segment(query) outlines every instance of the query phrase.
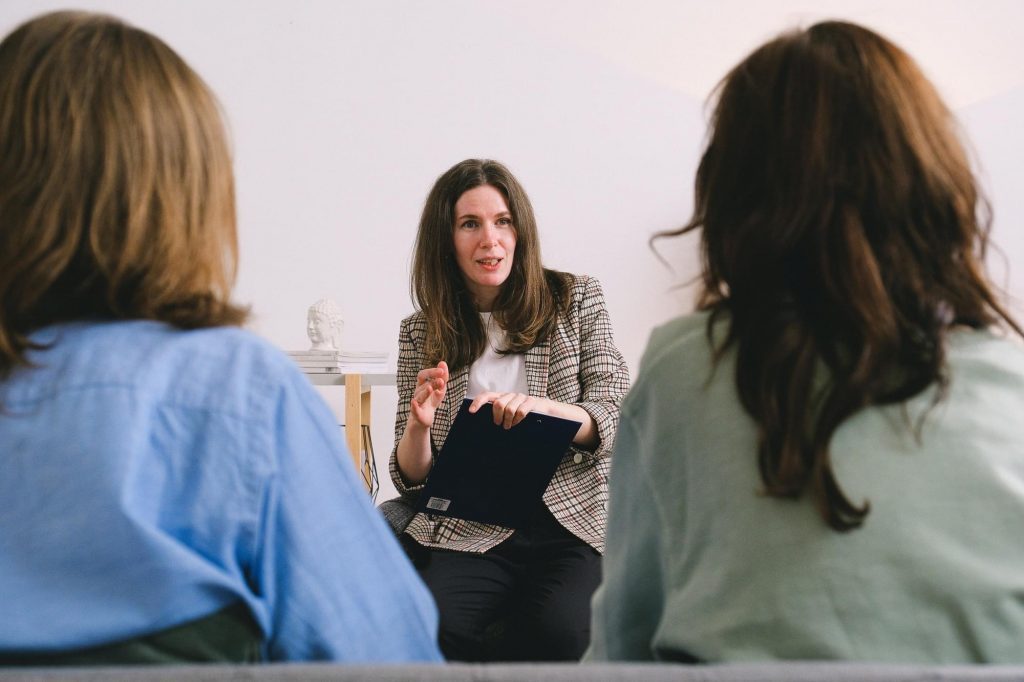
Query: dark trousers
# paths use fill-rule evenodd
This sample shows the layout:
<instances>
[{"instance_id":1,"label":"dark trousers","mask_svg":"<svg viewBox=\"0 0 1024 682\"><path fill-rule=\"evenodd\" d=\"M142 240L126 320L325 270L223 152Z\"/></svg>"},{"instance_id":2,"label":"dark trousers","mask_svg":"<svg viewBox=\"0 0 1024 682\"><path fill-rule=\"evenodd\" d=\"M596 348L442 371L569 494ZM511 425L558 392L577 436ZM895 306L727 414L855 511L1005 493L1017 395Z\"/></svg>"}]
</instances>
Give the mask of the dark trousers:
<instances>
[{"instance_id":1,"label":"dark trousers","mask_svg":"<svg viewBox=\"0 0 1024 682\"><path fill-rule=\"evenodd\" d=\"M246 605L240 601L213 614L160 631L135 638L89 648L58 652L0 652L0 668L7 666L66 666L77 667L107 665L132 665L200 663L259 663L263 658L263 633Z\"/></svg>"},{"instance_id":2,"label":"dark trousers","mask_svg":"<svg viewBox=\"0 0 1024 682\"><path fill-rule=\"evenodd\" d=\"M510 661L579 660L588 645L590 634L590 600L600 581L601 557L596 551L567 531L543 508L528 526L518 530L507 540L485 553L454 552L423 547L407 536L402 536L402 543L422 578L432 593L440 614L440 648L447 659L459 661L505 660Z\"/></svg>"}]
</instances>

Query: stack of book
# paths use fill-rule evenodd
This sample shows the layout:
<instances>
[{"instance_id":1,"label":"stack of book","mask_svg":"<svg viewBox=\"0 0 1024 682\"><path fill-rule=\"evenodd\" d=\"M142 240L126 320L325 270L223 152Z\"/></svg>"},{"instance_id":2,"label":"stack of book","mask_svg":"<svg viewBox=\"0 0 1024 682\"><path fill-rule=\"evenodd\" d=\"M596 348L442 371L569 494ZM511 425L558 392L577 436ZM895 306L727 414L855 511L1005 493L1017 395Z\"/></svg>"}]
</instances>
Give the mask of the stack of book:
<instances>
[{"instance_id":1,"label":"stack of book","mask_svg":"<svg viewBox=\"0 0 1024 682\"><path fill-rule=\"evenodd\" d=\"M306 351L288 351L288 355L297 363L305 374L378 374L389 372L387 352L362 351L330 350L308 350Z\"/></svg>"}]
</instances>

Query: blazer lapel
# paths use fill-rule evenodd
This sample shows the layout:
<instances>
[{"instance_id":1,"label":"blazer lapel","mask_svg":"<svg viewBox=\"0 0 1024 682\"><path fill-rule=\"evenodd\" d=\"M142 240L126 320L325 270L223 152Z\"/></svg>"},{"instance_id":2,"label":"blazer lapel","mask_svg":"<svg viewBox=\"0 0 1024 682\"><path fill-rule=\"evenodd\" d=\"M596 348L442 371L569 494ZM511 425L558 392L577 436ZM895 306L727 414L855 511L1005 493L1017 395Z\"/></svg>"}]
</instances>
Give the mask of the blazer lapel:
<instances>
[{"instance_id":1,"label":"blazer lapel","mask_svg":"<svg viewBox=\"0 0 1024 682\"><path fill-rule=\"evenodd\" d=\"M550 341L547 340L530 348L525 354L525 361L529 394L536 397L547 397L549 369Z\"/></svg>"}]
</instances>

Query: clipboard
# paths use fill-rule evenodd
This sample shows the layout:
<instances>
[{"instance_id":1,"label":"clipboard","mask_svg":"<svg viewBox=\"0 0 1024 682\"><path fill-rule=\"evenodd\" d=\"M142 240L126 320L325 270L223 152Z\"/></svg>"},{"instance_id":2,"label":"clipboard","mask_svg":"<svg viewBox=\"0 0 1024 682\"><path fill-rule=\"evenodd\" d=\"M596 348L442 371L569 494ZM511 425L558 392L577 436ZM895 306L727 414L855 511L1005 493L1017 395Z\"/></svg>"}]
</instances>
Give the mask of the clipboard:
<instances>
[{"instance_id":1,"label":"clipboard","mask_svg":"<svg viewBox=\"0 0 1024 682\"><path fill-rule=\"evenodd\" d=\"M581 425L578 421L532 412L518 424L507 430L493 423L492 404L483 404L475 414L467 412L472 400L465 398L431 470L417 503L415 511L515 528L525 525L535 513L549 483Z\"/></svg>"}]
</instances>

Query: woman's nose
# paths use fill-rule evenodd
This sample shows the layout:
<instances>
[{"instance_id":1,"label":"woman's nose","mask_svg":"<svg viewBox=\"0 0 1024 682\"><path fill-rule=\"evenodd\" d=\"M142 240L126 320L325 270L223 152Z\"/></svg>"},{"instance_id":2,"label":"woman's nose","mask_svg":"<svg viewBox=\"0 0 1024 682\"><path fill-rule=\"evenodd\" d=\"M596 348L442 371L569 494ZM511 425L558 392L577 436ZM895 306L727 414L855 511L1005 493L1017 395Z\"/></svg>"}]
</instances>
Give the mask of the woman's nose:
<instances>
[{"instance_id":1,"label":"woman's nose","mask_svg":"<svg viewBox=\"0 0 1024 682\"><path fill-rule=\"evenodd\" d=\"M498 241L497 232L494 226L490 224L485 224L482 229L480 235L482 247L487 247L497 245Z\"/></svg>"}]
</instances>

